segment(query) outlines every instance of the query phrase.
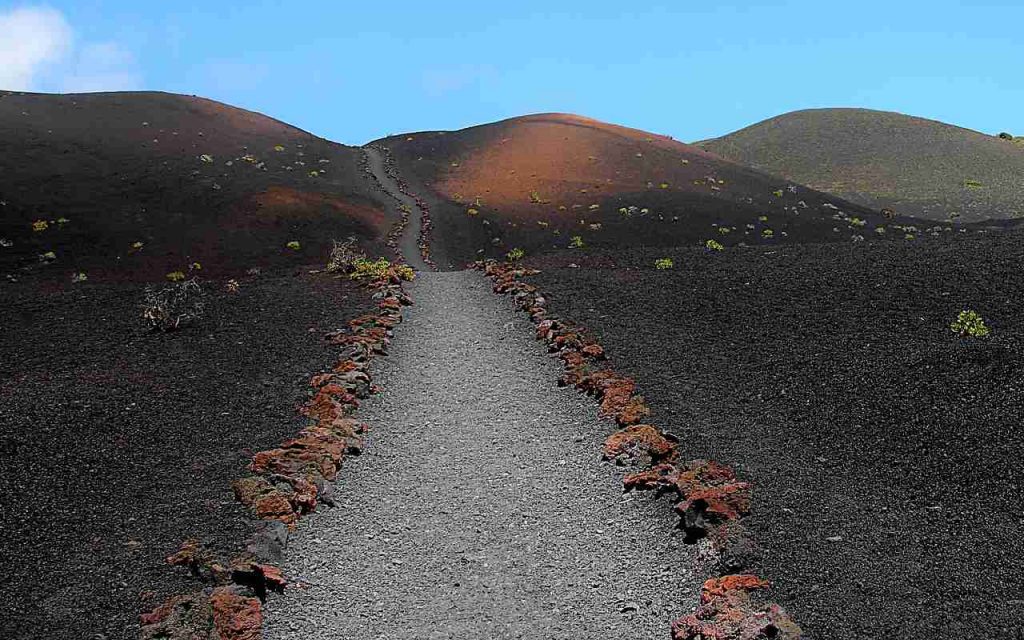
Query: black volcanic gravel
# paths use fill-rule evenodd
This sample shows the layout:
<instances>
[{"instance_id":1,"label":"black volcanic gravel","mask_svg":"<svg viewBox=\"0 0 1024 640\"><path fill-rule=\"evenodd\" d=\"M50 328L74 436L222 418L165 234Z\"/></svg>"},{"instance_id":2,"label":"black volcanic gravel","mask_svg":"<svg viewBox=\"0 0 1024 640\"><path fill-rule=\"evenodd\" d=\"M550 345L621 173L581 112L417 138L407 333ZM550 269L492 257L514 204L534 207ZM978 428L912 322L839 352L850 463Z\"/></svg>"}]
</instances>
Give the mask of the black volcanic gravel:
<instances>
[{"instance_id":1,"label":"black volcanic gravel","mask_svg":"<svg viewBox=\"0 0 1024 640\"><path fill-rule=\"evenodd\" d=\"M1024 432L1020 424L1024 401L1024 279L1019 275L1024 256L1020 235L933 239L914 245L817 245L740 249L714 254L693 250L644 250L535 260L546 271L530 279L550 295L550 309L593 329L621 371L636 378L654 413L651 421L678 434L686 457L710 456L731 464L754 484L755 498L749 525L765 550L763 573L774 582L774 594L813 638L1020 638L1024 632L1024 539ZM994 331L987 340L960 340L947 326L966 307L980 312ZM656 272L652 262L663 255L674 258L675 269ZM571 260L585 266L564 269Z\"/></svg>"},{"instance_id":2,"label":"black volcanic gravel","mask_svg":"<svg viewBox=\"0 0 1024 640\"><path fill-rule=\"evenodd\" d=\"M271 447L302 428L295 406L304 400L310 374L332 365L333 355L322 335L371 307L367 295L353 286L325 276L247 278L233 296L211 282L207 317L201 325L171 334L149 333L139 325L138 285L87 285L43 294L32 280L0 286L0 469L0 638L135 638L139 611L151 609L169 594L197 589L182 570L166 566L163 559L190 536L227 551L237 551L253 525L247 513L233 498L229 482L243 474L248 451Z\"/></svg>"}]
</instances>

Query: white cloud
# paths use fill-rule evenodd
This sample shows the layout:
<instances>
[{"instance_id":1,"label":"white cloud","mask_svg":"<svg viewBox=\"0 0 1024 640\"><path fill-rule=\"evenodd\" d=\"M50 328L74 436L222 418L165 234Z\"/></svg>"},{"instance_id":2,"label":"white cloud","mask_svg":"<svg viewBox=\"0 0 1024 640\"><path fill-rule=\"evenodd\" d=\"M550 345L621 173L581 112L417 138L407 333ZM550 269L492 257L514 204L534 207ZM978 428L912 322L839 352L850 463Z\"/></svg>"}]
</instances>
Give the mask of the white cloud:
<instances>
[{"instance_id":1,"label":"white cloud","mask_svg":"<svg viewBox=\"0 0 1024 640\"><path fill-rule=\"evenodd\" d=\"M142 87L142 77L137 63L131 52L114 42L94 42L76 43L73 30L60 12L46 7L22 7L0 14L0 89L30 91L86 92L131 90Z\"/></svg>"},{"instance_id":2,"label":"white cloud","mask_svg":"<svg viewBox=\"0 0 1024 640\"><path fill-rule=\"evenodd\" d=\"M115 43L110 42L84 45L77 53L73 64L63 79L61 91L73 93L103 91L120 91L136 89L141 86L141 77L134 57L131 53Z\"/></svg>"},{"instance_id":3,"label":"white cloud","mask_svg":"<svg viewBox=\"0 0 1024 640\"><path fill-rule=\"evenodd\" d=\"M16 9L0 14L0 89L17 90L31 90L34 81L47 65L58 62L70 51L72 40L72 30L62 15L54 9L25 7Z\"/></svg>"}]
</instances>

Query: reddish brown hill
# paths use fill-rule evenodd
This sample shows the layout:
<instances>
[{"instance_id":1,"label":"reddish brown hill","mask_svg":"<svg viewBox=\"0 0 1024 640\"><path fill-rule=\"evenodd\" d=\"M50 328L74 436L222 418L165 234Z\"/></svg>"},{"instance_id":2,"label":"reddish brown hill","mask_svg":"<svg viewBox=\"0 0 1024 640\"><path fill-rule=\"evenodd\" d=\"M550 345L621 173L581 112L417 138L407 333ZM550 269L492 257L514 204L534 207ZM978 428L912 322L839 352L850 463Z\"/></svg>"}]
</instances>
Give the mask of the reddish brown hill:
<instances>
[{"instance_id":1,"label":"reddish brown hill","mask_svg":"<svg viewBox=\"0 0 1024 640\"><path fill-rule=\"evenodd\" d=\"M319 261L331 239L354 235L375 249L389 224L359 166L360 150L330 142L265 116L200 98L162 93L111 93L68 95L0 93L0 237L10 246L0 247L0 268L9 273L29 269L63 278L84 269L91 279L107 277L157 278L198 261L206 273L233 274L255 266L272 267ZM38 256L52 251L57 258L45 266ZM46 230L33 231L34 221L45 221ZM298 251L285 247L292 239L301 243Z\"/></svg>"},{"instance_id":2,"label":"reddish brown hill","mask_svg":"<svg viewBox=\"0 0 1024 640\"><path fill-rule=\"evenodd\" d=\"M380 141L392 150L405 177L441 205L435 213L438 248L455 261L472 257L480 250L493 255L518 245L532 251L566 247L577 234L587 246L681 245L714 238L726 245L757 242L850 240L852 235L877 236L873 228L893 223L871 210L727 161L707 151L662 136L568 114L542 114L521 117L453 132L422 132L391 137ZM865 226L849 224L844 216L864 220Z\"/></svg>"}]
</instances>

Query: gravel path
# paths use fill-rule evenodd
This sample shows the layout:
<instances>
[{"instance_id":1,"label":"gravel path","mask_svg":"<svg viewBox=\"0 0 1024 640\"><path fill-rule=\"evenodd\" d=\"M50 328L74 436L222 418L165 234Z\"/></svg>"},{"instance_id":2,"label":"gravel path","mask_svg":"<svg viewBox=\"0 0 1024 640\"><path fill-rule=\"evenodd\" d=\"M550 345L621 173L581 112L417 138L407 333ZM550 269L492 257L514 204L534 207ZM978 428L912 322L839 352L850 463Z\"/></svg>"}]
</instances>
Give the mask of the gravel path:
<instances>
[{"instance_id":1,"label":"gravel path","mask_svg":"<svg viewBox=\"0 0 1024 640\"><path fill-rule=\"evenodd\" d=\"M553 385L560 368L532 338L532 326L506 300L492 294L484 277L471 272L422 273L411 288L416 303L396 333L389 358L376 360L376 378L387 390L364 403L359 415L371 428L367 451L358 459L347 461L336 487L340 506L302 521L289 546L287 573L308 583L269 601L264 634L270 640L297 638L666 638L671 620L691 610L701 581L694 575L692 551L675 531L672 510L646 496L623 495L619 470L599 462L599 446L612 425L598 421L591 400Z\"/></svg>"},{"instance_id":2,"label":"gravel path","mask_svg":"<svg viewBox=\"0 0 1024 640\"><path fill-rule=\"evenodd\" d=\"M408 221L399 240L399 248L407 264L417 271L429 271L430 269L422 257L418 243L421 226L420 210L413 198L401 192L395 180L387 173L384 162L384 155L379 149L370 146L362 147L366 154L369 168L386 191L400 202L411 208Z\"/></svg>"}]
</instances>

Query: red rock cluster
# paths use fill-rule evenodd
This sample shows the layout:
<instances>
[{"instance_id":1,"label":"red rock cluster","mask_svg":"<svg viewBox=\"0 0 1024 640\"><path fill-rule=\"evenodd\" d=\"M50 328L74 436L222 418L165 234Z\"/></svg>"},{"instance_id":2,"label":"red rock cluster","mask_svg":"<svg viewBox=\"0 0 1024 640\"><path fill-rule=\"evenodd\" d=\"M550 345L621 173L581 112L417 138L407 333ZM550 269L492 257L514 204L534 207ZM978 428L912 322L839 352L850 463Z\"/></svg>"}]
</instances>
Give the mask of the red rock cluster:
<instances>
[{"instance_id":1,"label":"red rock cluster","mask_svg":"<svg viewBox=\"0 0 1024 640\"><path fill-rule=\"evenodd\" d=\"M651 490L675 495L680 524L691 542L708 537L720 560L720 569L728 575L706 581L698 610L673 623L673 640L719 640L773 638L787 639L800 638L801 631L777 604L755 605L748 592L769 586L754 575L735 573L748 568L757 551L740 520L750 512L751 486L737 479L732 468L711 460L680 461L676 438L645 422L651 412L637 391L635 380L617 373L608 363L604 349L582 329L548 313L544 296L532 285L521 279L538 272L514 264L489 261L473 264L494 281L494 292L511 296L517 305L529 314L536 327L536 337L563 361L566 369L558 384L572 386L600 401L600 416L613 419L621 428L606 439L602 452L605 459L621 464L647 467L624 477L625 490Z\"/></svg>"},{"instance_id":2,"label":"red rock cluster","mask_svg":"<svg viewBox=\"0 0 1024 640\"><path fill-rule=\"evenodd\" d=\"M802 631L792 621L779 605L773 603L757 604L752 599L749 593L769 587L768 583L753 575L743 574L709 579L704 583L699 604L694 613L684 616L672 624L672 640L704 640L733 639L752 640L774 638L800 638Z\"/></svg>"},{"instance_id":3,"label":"red rock cluster","mask_svg":"<svg viewBox=\"0 0 1024 640\"><path fill-rule=\"evenodd\" d=\"M348 329L327 335L331 344L341 348L337 361L329 371L317 373L310 378L311 396L299 411L312 422L295 437L282 442L278 447L254 454L249 469L253 474L235 481L232 487L236 498L262 520L280 523L273 526L293 528L299 518L315 509L319 502L330 502L327 483L335 479L345 456L360 453L366 427L350 416L373 390L367 368L373 355L386 354L392 328L402 321L402 308L413 303L404 291L395 265L382 278L368 283L379 306L376 312L350 320ZM282 591L287 583L279 568L257 560L250 552L227 561L195 540L187 540L179 551L167 558L168 564L185 567L208 586L201 592L173 597L141 618L143 640L255 640L261 637L261 602L269 591Z\"/></svg>"}]
</instances>

